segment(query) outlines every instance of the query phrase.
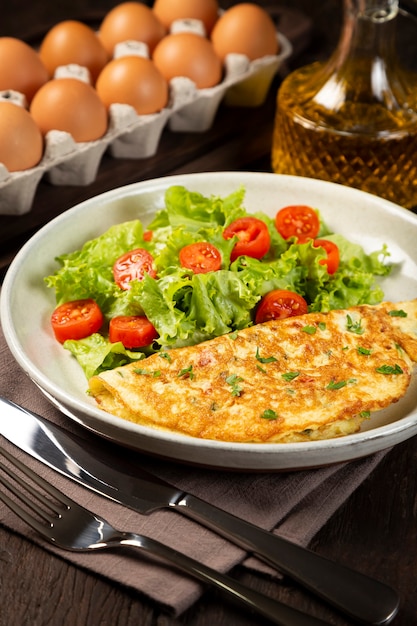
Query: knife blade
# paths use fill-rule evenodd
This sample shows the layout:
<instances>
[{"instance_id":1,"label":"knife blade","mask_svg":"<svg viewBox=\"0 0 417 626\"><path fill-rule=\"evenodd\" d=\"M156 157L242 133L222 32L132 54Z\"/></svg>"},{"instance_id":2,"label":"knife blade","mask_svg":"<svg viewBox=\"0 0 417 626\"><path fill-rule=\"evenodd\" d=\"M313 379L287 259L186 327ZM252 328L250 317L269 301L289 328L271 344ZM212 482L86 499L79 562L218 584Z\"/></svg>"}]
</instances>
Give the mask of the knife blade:
<instances>
[{"instance_id":1,"label":"knife blade","mask_svg":"<svg viewBox=\"0 0 417 626\"><path fill-rule=\"evenodd\" d=\"M85 449L76 436L71 434L37 414L22 407L4 398L0 398L1 417L0 424L0 434L13 444L46 465L91 490L142 514L149 514L159 509L170 508L207 527L256 556L351 617L369 624L379 625L388 624L398 612L399 595L390 587L383 583L321 556L316 553L262 529L182 490L176 488L140 468L132 475L105 463Z\"/></svg>"}]
</instances>

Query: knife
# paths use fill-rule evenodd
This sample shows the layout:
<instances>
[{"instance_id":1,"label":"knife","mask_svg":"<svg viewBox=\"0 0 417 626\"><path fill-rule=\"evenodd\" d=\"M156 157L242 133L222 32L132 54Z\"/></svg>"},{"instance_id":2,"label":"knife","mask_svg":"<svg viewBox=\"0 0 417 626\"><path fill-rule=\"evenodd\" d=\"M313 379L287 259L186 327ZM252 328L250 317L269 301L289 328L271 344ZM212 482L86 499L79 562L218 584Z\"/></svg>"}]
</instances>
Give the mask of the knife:
<instances>
[{"instance_id":1,"label":"knife","mask_svg":"<svg viewBox=\"0 0 417 626\"><path fill-rule=\"evenodd\" d=\"M169 484L139 468L135 468L135 476L107 464L86 450L78 438L38 415L4 398L0 398L1 417L0 424L0 434L16 446L51 468L93 491L143 514L149 514L159 509L170 508L202 524L253 554L348 615L367 624L379 625L388 624L398 612L399 598L396 592L387 585L319 555L312 551L264 530Z\"/></svg>"}]
</instances>

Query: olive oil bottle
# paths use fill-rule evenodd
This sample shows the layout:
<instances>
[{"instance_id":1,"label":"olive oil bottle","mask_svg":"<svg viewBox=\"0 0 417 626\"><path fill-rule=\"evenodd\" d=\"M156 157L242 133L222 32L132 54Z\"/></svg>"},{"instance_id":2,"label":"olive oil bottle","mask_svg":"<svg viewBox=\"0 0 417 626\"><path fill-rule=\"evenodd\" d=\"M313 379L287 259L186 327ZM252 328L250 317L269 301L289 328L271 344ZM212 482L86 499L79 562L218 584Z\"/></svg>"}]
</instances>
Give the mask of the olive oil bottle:
<instances>
[{"instance_id":1,"label":"olive oil bottle","mask_svg":"<svg viewBox=\"0 0 417 626\"><path fill-rule=\"evenodd\" d=\"M408 208L417 207L417 74L407 71L400 65L396 51L396 19L398 12L398 0L344 0L344 23L338 46L328 62L317 62L296 70L285 79L278 91L272 153L272 168L277 173L306 176L348 185L380 196Z\"/></svg>"}]
</instances>

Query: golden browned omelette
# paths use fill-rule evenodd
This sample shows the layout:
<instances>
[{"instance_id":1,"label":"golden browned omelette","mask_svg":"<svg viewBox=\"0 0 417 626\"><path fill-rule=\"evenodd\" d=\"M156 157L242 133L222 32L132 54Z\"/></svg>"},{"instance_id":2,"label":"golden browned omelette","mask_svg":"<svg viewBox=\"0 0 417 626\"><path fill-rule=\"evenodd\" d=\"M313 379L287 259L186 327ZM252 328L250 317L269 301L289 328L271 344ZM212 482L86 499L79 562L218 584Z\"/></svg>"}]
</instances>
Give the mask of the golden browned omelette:
<instances>
[{"instance_id":1,"label":"golden browned omelette","mask_svg":"<svg viewBox=\"0 0 417 626\"><path fill-rule=\"evenodd\" d=\"M328 313L314 313L267 322L190 347L181 348L155 354L141 361L105 372L90 379L90 390L100 407L110 413L140 424L200 438L233 442L292 442L336 437L358 431L361 423L374 412L396 402L405 394L411 379L413 362L417 362L417 299L406 302L359 306L346 310L335 310Z\"/></svg>"}]
</instances>

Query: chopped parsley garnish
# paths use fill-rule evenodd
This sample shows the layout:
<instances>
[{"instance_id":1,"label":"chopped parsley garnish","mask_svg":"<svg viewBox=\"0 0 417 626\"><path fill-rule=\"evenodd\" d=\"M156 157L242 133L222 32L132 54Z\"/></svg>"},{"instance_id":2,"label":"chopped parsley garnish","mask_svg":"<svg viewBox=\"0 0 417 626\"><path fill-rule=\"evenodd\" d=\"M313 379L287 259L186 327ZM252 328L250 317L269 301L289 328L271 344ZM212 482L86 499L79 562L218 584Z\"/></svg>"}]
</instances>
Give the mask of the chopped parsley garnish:
<instances>
[{"instance_id":1,"label":"chopped parsley garnish","mask_svg":"<svg viewBox=\"0 0 417 626\"><path fill-rule=\"evenodd\" d=\"M226 379L226 383L230 385L232 389L232 395L235 396L240 396L240 395L242 391L242 387L238 384L244 380L240 377L235 374L230 374Z\"/></svg>"},{"instance_id":2,"label":"chopped parsley garnish","mask_svg":"<svg viewBox=\"0 0 417 626\"><path fill-rule=\"evenodd\" d=\"M178 372L178 377L183 377L187 376L192 380L194 377L193 369L193 365L192 364L187 367L188 368L184 368Z\"/></svg>"},{"instance_id":3,"label":"chopped parsley garnish","mask_svg":"<svg viewBox=\"0 0 417 626\"><path fill-rule=\"evenodd\" d=\"M364 348L360 346L357 347L357 352L360 354L368 356L373 352L369 349Z\"/></svg>"},{"instance_id":4,"label":"chopped parsley garnish","mask_svg":"<svg viewBox=\"0 0 417 626\"><path fill-rule=\"evenodd\" d=\"M402 374L404 373L401 367L397 364L394 366L386 365L376 368L376 372L386 375L397 375Z\"/></svg>"},{"instance_id":5,"label":"chopped parsley garnish","mask_svg":"<svg viewBox=\"0 0 417 626\"><path fill-rule=\"evenodd\" d=\"M155 377L159 377L161 375L161 371L159 370L149 370L142 368L136 368L132 371L137 374Z\"/></svg>"},{"instance_id":6,"label":"chopped parsley garnish","mask_svg":"<svg viewBox=\"0 0 417 626\"><path fill-rule=\"evenodd\" d=\"M158 355L162 358L166 359L169 362L173 361L172 360L170 354L167 352L159 352Z\"/></svg>"},{"instance_id":7,"label":"chopped parsley garnish","mask_svg":"<svg viewBox=\"0 0 417 626\"><path fill-rule=\"evenodd\" d=\"M267 409L261 414L261 418L263 419L270 420L275 420L278 418L278 414L273 410L271 409Z\"/></svg>"},{"instance_id":8,"label":"chopped parsley garnish","mask_svg":"<svg viewBox=\"0 0 417 626\"><path fill-rule=\"evenodd\" d=\"M362 326L362 321L360 318L358 321L354 322L350 315L347 315L347 322L346 327L349 332L360 335L364 333L364 330Z\"/></svg>"},{"instance_id":9,"label":"chopped parsley garnish","mask_svg":"<svg viewBox=\"0 0 417 626\"><path fill-rule=\"evenodd\" d=\"M344 380L340 380L342 381L332 381L328 384L326 388L330 390L337 390L342 388L346 386L348 381Z\"/></svg>"},{"instance_id":10,"label":"chopped parsley garnish","mask_svg":"<svg viewBox=\"0 0 417 626\"><path fill-rule=\"evenodd\" d=\"M326 323L322 322L319 322L318 327L321 331L327 330L326 329Z\"/></svg>"},{"instance_id":11,"label":"chopped parsley garnish","mask_svg":"<svg viewBox=\"0 0 417 626\"><path fill-rule=\"evenodd\" d=\"M290 382L299 376L300 372L298 371L290 371L288 372L284 373L280 376L287 382Z\"/></svg>"},{"instance_id":12,"label":"chopped parsley garnish","mask_svg":"<svg viewBox=\"0 0 417 626\"><path fill-rule=\"evenodd\" d=\"M392 310L388 312L389 315L393 317L400 317L404 318L408 316L408 314L403 310Z\"/></svg>"},{"instance_id":13,"label":"chopped parsley garnish","mask_svg":"<svg viewBox=\"0 0 417 626\"><path fill-rule=\"evenodd\" d=\"M350 378L352 379L337 381L332 381L328 384L326 388L330 390L337 390L342 388L349 384L353 384L357 383L357 379L353 378Z\"/></svg>"},{"instance_id":14,"label":"chopped parsley garnish","mask_svg":"<svg viewBox=\"0 0 417 626\"><path fill-rule=\"evenodd\" d=\"M230 339L235 340L236 340L238 336L238 332L237 330L232 332L228 335Z\"/></svg>"},{"instance_id":15,"label":"chopped parsley garnish","mask_svg":"<svg viewBox=\"0 0 417 626\"><path fill-rule=\"evenodd\" d=\"M369 418L370 416L370 411L364 411L366 410L362 411L361 411L359 415L361 416L359 417L365 418Z\"/></svg>"},{"instance_id":16,"label":"chopped parsley garnish","mask_svg":"<svg viewBox=\"0 0 417 626\"><path fill-rule=\"evenodd\" d=\"M256 352L256 359L261 363L266 364L274 362L278 361L277 360L274 356L265 357L261 357L259 351L259 347L257 347Z\"/></svg>"},{"instance_id":17,"label":"chopped parsley garnish","mask_svg":"<svg viewBox=\"0 0 417 626\"><path fill-rule=\"evenodd\" d=\"M309 325L307 325L302 328L302 331L308 334L312 335L316 333L316 327Z\"/></svg>"}]
</instances>

